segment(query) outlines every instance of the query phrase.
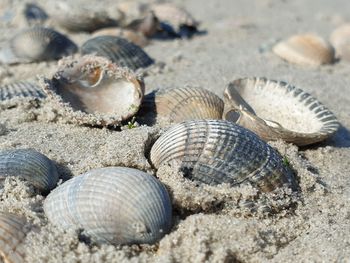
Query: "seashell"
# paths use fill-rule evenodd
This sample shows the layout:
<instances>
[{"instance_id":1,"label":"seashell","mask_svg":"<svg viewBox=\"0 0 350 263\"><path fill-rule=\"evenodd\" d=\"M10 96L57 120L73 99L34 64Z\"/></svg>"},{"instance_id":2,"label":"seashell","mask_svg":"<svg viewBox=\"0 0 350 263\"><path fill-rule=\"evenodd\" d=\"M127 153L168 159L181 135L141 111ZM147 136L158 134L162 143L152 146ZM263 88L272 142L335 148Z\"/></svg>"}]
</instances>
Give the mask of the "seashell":
<instances>
[{"instance_id":1,"label":"seashell","mask_svg":"<svg viewBox=\"0 0 350 263\"><path fill-rule=\"evenodd\" d=\"M28 25L32 26L33 25L40 25L44 23L48 18L48 16L47 14L41 7L34 3L26 3L24 8L23 13L27 21Z\"/></svg>"},{"instance_id":2,"label":"seashell","mask_svg":"<svg viewBox=\"0 0 350 263\"><path fill-rule=\"evenodd\" d=\"M44 210L50 222L64 229L73 228L82 228L94 241L99 243L126 244L154 243L160 239L170 230L172 213L171 202L165 187L154 177L146 173L136 169L120 167L108 167L104 168L94 169L82 175L73 178L58 187L48 195L44 203Z\"/></svg>"},{"instance_id":3,"label":"seashell","mask_svg":"<svg viewBox=\"0 0 350 263\"><path fill-rule=\"evenodd\" d=\"M343 59L350 61L350 23L348 23L340 26L333 31L330 37L330 41L331 43L334 47L336 51L336 55Z\"/></svg>"},{"instance_id":4,"label":"seashell","mask_svg":"<svg viewBox=\"0 0 350 263\"><path fill-rule=\"evenodd\" d=\"M138 110L142 100L144 92L144 83L135 74L110 62L108 59L91 55L82 57L78 60L72 59L67 59L60 61L62 65L52 79L42 79L41 82L43 88L48 97L56 103L58 108L63 110L64 114L68 116L71 122L81 124L101 125L105 126L110 125L120 125L121 121L135 115Z\"/></svg>"},{"instance_id":5,"label":"seashell","mask_svg":"<svg viewBox=\"0 0 350 263\"><path fill-rule=\"evenodd\" d=\"M133 70L137 70L139 68L144 68L154 63L153 59L152 59L139 47L129 42L125 39L119 37L107 36L101 36L90 39L83 44L81 48L81 52L83 55L88 54L93 54L99 56L105 57L122 67L127 67Z\"/></svg>"},{"instance_id":6,"label":"seashell","mask_svg":"<svg viewBox=\"0 0 350 263\"><path fill-rule=\"evenodd\" d=\"M109 27L111 28L106 28L98 30L93 33L93 37L102 36L113 36L123 38L127 40L132 43L141 47L147 46L149 42L147 38L142 34L141 33L126 29L124 29L116 27Z\"/></svg>"},{"instance_id":7,"label":"seashell","mask_svg":"<svg viewBox=\"0 0 350 263\"><path fill-rule=\"evenodd\" d=\"M56 186L58 179L58 175L55 164L48 158L44 155L32 149L16 149L14 150L8 150L0 151L0 181L4 179L9 176L17 176L29 182L36 188L42 192L45 193L52 189Z\"/></svg>"},{"instance_id":8,"label":"seashell","mask_svg":"<svg viewBox=\"0 0 350 263\"><path fill-rule=\"evenodd\" d=\"M265 78L244 78L233 81L229 84L224 93L225 107L223 118L234 122L253 131L266 141L273 140L282 139L300 146L306 145L321 141L335 133L340 126L335 116L321 103L318 100L302 90L284 82L280 81L269 80Z\"/></svg>"},{"instance_id":9,"label":"seashell","mask_svg":"<svg viewBox=\"0 0 350 263\"><path fill-rule=\"evenodd\" d=\"M52 60L75 53L77 50L77 46L73 42L63 35L51 29L42 27L35 27L33 28L25 29L13 37L8 44L8 46L4 47L0 52L0 62L9 64L30 62Z\"/></svg>"},{"instance_id":10,"label":"seashell","mask_svg":"<svg viewBox=\"0 0 350 263\"><path fill-rule=\"evenodd\" d=\"M152 11L149 11L145 16L141 18L135 19L128 23L125 27L127 29L133 30L139 32L141 32L144 36L149 37L151 37L156 34L160 25L159 22L158 18L156 17Z\"/></svg>"},{"instance_id":11,"label":"seashell","mask_svg":"<svg viewBox=\"0 0 350 263\"><path fill-rule=\"evenodd\" d=\"M7 263L20 263L25 262L25 250L22 244L26 236L30 229L26 225L26 221L16 215L5 212L0 212L0 261Z\"/></svg>"},{"instance_id":12,"label":"seashell","mask_svg":"<svg viewBox=\"0 0 350 263\"><path fill-rule=\"evenodd\" d=\"M162 118L172 123L178 123L186 120L199 119L221 119L224 108L224 103L218 96L205 89L184 87L182 88L172 89L158 92L152 96L146 96L145 101L146 106L149 106L156 112L157 116Z\"/></svg>"},{"instance_id":13,"label":"seashell","mask_svg":"<svg viewBox=\"0 0 350 263\"><path fill-rule=\"evenodd\" d=\"M333 48L327 41L320 37L316 35L312 34L305 34L301 35L295 35L284 41L277 43L273 48L273 52L277 55L289 62L297 64L304 66L319 66L319 65L332 63L334 60L335 53Z\"/></svg>"},{"instance_id":14,"label":"seashell","mask_svg":"<svg viewBox=\"0 0 350 263\"><path fill-rule=\"evenodd\" d=\"M123 15L124 13L124 19L130 19L139 18L143 16L145 12L149 9L149 5L144 3L142 3L135 1L122 1L124 2L117 3L117 8Z\"/></svg>"},{"instance_id":15,"label":"seashell","mask_svg":"<svg viewBox=\"0 0 350 263\"><path fill-rule=\"evenodd\" d=\"M44 92L39 85L33 83L28 81L20 81L16 82L0 86L0 101L10 100L16 98L31 98L42 99L46 97L45 93Z\"/></svg>"},{"instance_id":16,"label":"seashell","mask_svg":"<svg viewBox=\"0 0 350 263\"><path fill-rule=\"evenodd\" d=\"M244 182L248 182L266 192L271 191L285 184L292 189L296 189L296 183L292 171L285 165L281 156L271 147L252 132L231 122L220 120L193 120L174 125L168 130L156 141L151 149L150 155L150 159L155 168L159 168L163 164L177 162L180 166L186 177L192 180L211 185L215 185L223 183L227 183L233 186Z\"/></svg>"}]
</instances>

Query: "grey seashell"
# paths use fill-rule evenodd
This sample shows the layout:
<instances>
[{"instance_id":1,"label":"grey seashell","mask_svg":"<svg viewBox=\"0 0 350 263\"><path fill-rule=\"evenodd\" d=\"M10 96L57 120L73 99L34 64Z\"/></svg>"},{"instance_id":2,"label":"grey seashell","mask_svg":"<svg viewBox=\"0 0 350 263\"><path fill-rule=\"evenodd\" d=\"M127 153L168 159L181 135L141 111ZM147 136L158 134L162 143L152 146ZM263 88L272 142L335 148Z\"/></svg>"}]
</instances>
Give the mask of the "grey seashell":
<instances>
[{"instance_id":1,"label":"grey seashell","mask_svg":"<svg viewBox=\"0 0 350 263\"><path fill-rule=\"evenodd\" d=\"M44 92L39 85L33 83L28 81L20 81L16 82L0 86L0 101L10 100L16 98L31 98L42 99L46 97L45 93Z\"/></svg>"},{"instance_id":2,"label":"grey seashell","mask_svg":"<svg viewBox=\"0 0 350 263\"><path fill-rule=\"evenodd\" d=\"M150 156L151 161L155 168L159 168L163 164L174 162L179 163L185 176L190 179L211 185L215 185L223 183L227 183L231 185L236 185L244 182L248 182L262 190L268 192L284 185L296 190L296 184L293 173L284 163L282 158L277 151L264 142L254 133L242 127L230 122L222 120L195 120L188 121L175 125L168 130L156 141L151 149Z\"/></svg>"},{"instance_id":3,"label":"grey seashell","mask_svg":"<svg viewBox=\"0 0 350 263\"><path fill-rule=\"evenodd\" d=\"M34 3L26 3L24 8L23 13L27 21L28 25L40 25L44 23L48 18L48 16L47 14L41 7Z\"/></svg>"},{"instance_id":4,"label":"grey seashell","mask_svg":"<svg viewBox=\"0 0 350 263\"><path fill-rule=\"evenodd\" d=\"M93 54L99 56L105 57L109 59L113 62L122 67L127 67L134 70L147 67L154 63L153 59L152 59L138 46L137 46L123 38L111 36L101 36L90 39L83 44L81 48L81 54Z\"/></svg>"},{"instance_id":5,"label":"grey seashell","mask_svg":"<svg viewBox=\"0 0 350 263\"><path fill-rule=\"evenodd\" d=\"M282 139L300 146L315 143L324 140L336 132L339 127L339 123L333 113L328 110L323 104L306 92L287 83L280 81L269 80L265 78L244 78L230 82L224 93L225 103L225 110L223 116L224 119L232 121L246 128L251 130L267 141L272 140Z\"/></svg>"},{"instance_id":6,"label":"grey seashell","mask_svg":"<svg viewBox=\"0 0 350 263\"><path fill-rule=\"evenodd\" d=\"M0 152L0 181L4 179L9 176L16 176L22 178L27 181L40 191L44 193L48 192L56 186L58 179L58 175L56 167L54 163L48 158L44 155L32 149L17 149L13 150L5 150Z\"/></svg>"},{"instance_id":7,"label":"grey seashell","mask_svg":"<svg viewBox=\"0 0 350 263\"><path fill-rule=\"evenodd\" d=\"M82 175L73 178L63 184L50 193L47 197L44 203L44 210L50 222L64 229L73 228L82 228L94 241L99 243L126 244L154 243L164 236L171 229L171 223L172 211L170 199L165 187L154 177L144 172L132 168L116 167L106 167L92 170Z\"/></svg>"},{"instance_id":8,"label":"grey seashell","mask_svg":"<svg viewBox=\"0 0 350 263\"><path fill-rule=\"evenodd\" d=\"M5 263L20 263L25 262L25 252L24 248L22 244L26 236L30 229L26 224L25 220L13 214L5 212L0 212L0 262L2 258Z\"/></svg>"},{"instance_id":9,"label":"grey seashell","mask_svg":"<svg viewBox=\"0 0 350 263\"><path fill-rule=\"evenodd\" d=\"M41 27L33 27L22 31L15 35L9 42L7 46L3 47L0 51L0 62L6 63L6 64L23 63L52 60L58 59L64 56L71 55L77 51L77 46L73 42L63 35L52 29Z\"/></svg>"}]
</instances>

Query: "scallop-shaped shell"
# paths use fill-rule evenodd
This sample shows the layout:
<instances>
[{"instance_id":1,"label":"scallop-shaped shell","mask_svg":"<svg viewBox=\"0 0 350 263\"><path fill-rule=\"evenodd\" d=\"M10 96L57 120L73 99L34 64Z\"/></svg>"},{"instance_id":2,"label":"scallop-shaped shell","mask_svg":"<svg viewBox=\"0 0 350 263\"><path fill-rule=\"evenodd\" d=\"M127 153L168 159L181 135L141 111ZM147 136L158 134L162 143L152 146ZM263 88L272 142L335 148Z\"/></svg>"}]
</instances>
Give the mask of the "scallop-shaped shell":
<instances>
[{"instance_id":1,"label":"scallop-shaped shell","mask_svg":"<svg viewBox=\"0 0 350 263\"><path fill-rule=\"evenodd\" d=\"M34 3L26 3L23 11L23 15L24 15L27 21L28 25L40 25L44 23L48 18L48 16L47 14L41 7Z\"/></svg>"},{"instance_id":2,"label":"scallop-shaped shell","mask_svg":"<svg viewBox=\"0 0 350 263\"><path fill-rule=\"evenodd\" d=\"M153 59L152 59L138 46L130 42L125 39L119 37L107 36L101 36L90 39L83 44L81 48L81 54L93 54L99 56L105 57L109 59L113 62L122 67L127 67L133 70L136 70L140 68L144 68L154 63Z\"/></svg>"},{"instance_id":3,"label":"scallop-shaped shell","mask_svg":"<svg viewBox=\"0 0 350 263\"><path fill-rule=\"evenodd\" d=\"M117 27L109 27L111 28L106 28L95 31L93 34L94 37L101 36L113 36L122 38L126 39L130 42L134 43L134 44L139 46L142 47L146 46L149 42L149 41L144 35L139 32L136 32L132 30L124 29Z\"/></svg>"},{"instance_id":4,"label":"scallop-shaped shell","mask_svg":"<svg viewBox=\"0 0 350 263\"><path fill-rule=\"evenodd\" d=\"M145 101L146 106L154 110L158 117L162 118L172 123L178 123L186 120L199 119L221 119L224 108L224 103L217 95L205 89L197 88L184 87L182 88L178 88L155 93L153 96L146 96Z\"/></svg>"},{"instance_id":5,"label":"scallop-shaped shell","mask_svg":"<svg viewBox=\"0 0 350 263\"><path fill-rule=\"evenodd\" d=\"M204 183L212 185L224 183L235 185L245 182L249 182L263 191L271 191L283 185L286 185L294 189L296 184L294 177L290 169L285 165L281 156L271 147L252 132L231 122L220 120L195 120L183 122L172 127L162 135L154 144L150 153L150 158L153 165L158 168L163 164L174 162L178 163L187 178Z\"/></svg>"},{"instance_id":6,"label":"scallop-shaped shell","mask_svg":"<svg viewBox=\"0 0 350 263\"><path fill-rule=\"evenodd\" d=\"M17 82L16 82L0 86L0 101L4 101L9 100L16 98L33 98L42 99L46 97L45 93L44 92L39 85L33 83L28 81L19 81Z\"/></svg>"},{"instance_id":7,"label":"scallop-shaped shell","mask_svg":"<svg viewBox=\"0 0 350 263\"><path fill-rule=\"evenodd\" d=\"M116 167L106 167L92 170L82 175L73 178L63 184L50 193L47 197L44 203L44 211L51 223L59 226L64 229L73 228L81 228L98 243L125 244L154 243L164 236L171 229L171 221L172 213L171 202L165 187L154 177L144 172L132 168Z\"/></svg>"},{"instance_id":8,"label":"scallop-shaped shell","mask_svg":"<svg viewBox=\"0 0 350 263\"><path fill-rule=\"evenodd\" d=\"M55 187L57 183L58 179L58 175L56 167L54 163L48 158L44 155L32 149L17 149L13 150L8 150L0 151L0 181L4 179L9 176L16 176L22 178L27 181L43 193L47 192Z\"/></svg>"},{"instance_id":9,"label":"scallop-shaped shell","mask_svg":"<svg viewBox=\"0 0 350 263\"><path fill-rule=\"evenodd\" d=\"M330 41L331 43L334 47L336 51L336 55L343 59L350 61L350 23L348 23L340 26L333 31L330 37Z\"/></svg>"},{"instance_id":10,"label":"scallop-shaped shell","mask_svg":"<svg viewBox=\"0 0 350 263\"><path fill-rule=\"evenodd\" d=\"M25 251L22 243L30 229L27 226L25 220L15 215L5 212L0 212L0 260L2 263L1 259L6 263L20 263L25 262Z\"/></svg>"},{"instance_id":11,"label":"scallop-shaped shell","mask_svg":"<svg viewBox=\"0 0 350 263\"><path fill-rule=\"evenodd\" d=\"M144 83L135 74L125 68L121 68L112 63L106 58L94 56L83 56L77 60L73 59L65 59L61 61L61 66L52 79L42 79L41 83L44 90L50 99L57 104L57 108L61 110L69 118L72 123L96 125L120 125L121 121L135 115L138 110L142 100L144 92Z\"/></svg>"},{"instance_id":12,"label":"scallop-shaped shell","mask_svg":"<svg viewBox=\"0 0 350 263\"><path fill-rule=\"evenodd\" d=\"M286 40L280 42L276 44L273 48L273 52L282 58L289 62L297 64L304 66L319 66L319 65L332 63L334 60L335 53L333 48L327 41L320 37L316 35L312 34L304 34L302 35L295 35Z\"/></svg>"},{"instance_id":13,"label":"scallop-shaped shell","mask_svg":"<svg viewBox=\"0 0 350 263\"><path fill-rule=\"evenodd\" d=\"M63 35L56 31L48 28L40 27L35 27L33 28L26 29L20 32L11 39L7 46L3 47L0 51L0 62L9 64L30 62L52 60L75 53L77 50L77 46L73 42Z\"/></svg>"},{"instance_id":14,"label":"scallop-shaped shell","mask_svg":"<svg viewBox=\"0 0 350 263\"><path fill-rule=\"evenodd\" d=\"M265 78L244 78L230 82L224 93L225 103L224 119L232 121L253 131L265 140L274 140L281 139L299 145L306 145L321 141L330 136L337 131L339 124L335 116L320 102L309 94L300 89L281 81L269 80Z\"/></svg>"}]
</instances>

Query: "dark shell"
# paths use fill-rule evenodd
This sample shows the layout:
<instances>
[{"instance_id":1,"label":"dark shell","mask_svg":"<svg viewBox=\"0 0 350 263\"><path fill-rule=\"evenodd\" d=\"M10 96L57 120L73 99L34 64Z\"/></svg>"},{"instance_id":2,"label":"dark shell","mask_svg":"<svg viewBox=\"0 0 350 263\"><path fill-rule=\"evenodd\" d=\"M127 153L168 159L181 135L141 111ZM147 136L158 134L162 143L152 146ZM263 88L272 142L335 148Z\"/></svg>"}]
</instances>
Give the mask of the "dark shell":
<instances>
[{"instance_id":1,"label":"dark shell","mask_svg":"<svg viewBox=\"0 0 350 263\"><path fill-rule=\"evenodd\" d=\"M119 37L107 36L101 36L90 39L83 44L81 48L81 54L93 54L99 56L105 57L109 59L113 62L122 67L127 67L134 70L147 67L154 63L153 59L152 59L138 46L124 39Z\"/></svg>"},{"instance_id":2,"label":"dark shell","mask_svg":"<svg viewBox=\"0 0 350 263\"><path fill-rule=\"evenodd\" d=\"M41 7L34 3L26 3L23 13L27 21L28 25L38 25L42 24L48 19L48 15L47 14Z\"/></svg>"},{"instance_id":3,"label":"dark shell","mask_svg":"<svg viewBox=\"0 0 350 263\"><path fill-rule=\"evenodd\" d=\"M16 82L0 86L0 101L10 100L16 98L35 98L42 99L46 97L45 93L44 92L39 85L26 81L18 81L20 82Z\"/></svg>"}]
</instances>

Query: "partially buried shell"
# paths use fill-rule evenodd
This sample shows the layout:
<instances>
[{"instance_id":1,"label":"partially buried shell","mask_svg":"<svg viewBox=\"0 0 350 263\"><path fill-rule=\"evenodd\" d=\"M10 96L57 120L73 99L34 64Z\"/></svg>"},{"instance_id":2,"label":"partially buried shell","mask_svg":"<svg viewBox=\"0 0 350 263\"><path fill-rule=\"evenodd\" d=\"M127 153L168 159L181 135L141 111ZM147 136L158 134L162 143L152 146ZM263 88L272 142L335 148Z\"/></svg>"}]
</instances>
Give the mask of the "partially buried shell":
<instances>
[{"instance_id":1,"label":"partially buried shell","mask_svg":"<svg viewBox=\"0 0 350 263\"><path fill-rule=\"evenodd\" d=\"M13 214L5 212L0 212L0 260L2 263L1 259L6 263L20 263L25 262L25 251L23 245L22 245L25 238L30 229L27 225L25 220Z\"/></svg>"},{"instance_id":2,"label":"partially buried shell","mask_svg":"<svg viewBox=\"0 0 350 263\"><path fill-rule=\"evenodd\" d=\"M272 148L251 131L230 122L222 120L195 120L183 122L172 127L162 135L154 144L150 153L150 158L153 165L158 168L163 164L174 162L178 163L187 178L207 184L214 185L225 183L233 185L237 185L244 182L249 182L263 191L271 191L283 185L296 189L296 185L293 173L284 163L282 157Z\"/></svg>"},{"instance_id":3,"label":"partially buried shell","mask_svg":"<svg viewBox=\"0 0 350 263\"><path fill-rule=\"evenodd\" d=\"M334 47L336 51L337 56L341 58L349 61L350 59L350 23L348 23L340 26L333 31L330 37L330 41Z\"/></svg>"},{"instance_id":4,"label":"partially buried shell","mask_svg":"<svg viewBox=\"0 0 350 263\"><path fill-rule=\"evenodd\" d=\"M11 39L7 45L0 50L0 62L7 63L7 64L22 63L51 60L57 59L75 53L77 50L77 46L73 42L63 35L56 31L48 28L40 27L36 27L27 29L20 32Z\"/></svg>"},{"instance_id":5,"label":"partially buried shell","mask_svg":"<svg viewBox=\"0 0 350 263\"><path fill-rule=\"evenodd\" d=\"M321 103L315 98L308 93L287 83L280 81L269 80L265 78L244 78L230 82L224 93L225 103L224 119L232 121L253 131L265 140L274 140L281 139L299 145L306 145L321 141L330 136L337 131L339 124L335 116Z\"/></svg>"},{"instance_id":6,"label":"partially buried shell","mask_svg":"<svg viewBox=\"0 0 350 263\"><path fill-rule=\"evenodd\" d=\"M99 56L106 57L119 66L127 67L133 70L150 66L154 61L138 46L137 46L123 38L111 36L101 36L90 39L83 44L81 48L81 52L83 55L88 54L93 54Z\"/></svg>"},{"instance_id":7,"label":"partially buried shell","mask_svg":"<svg viewBox=\"0 0 350 263\"><path fill-rule=\"evenodd\" d=\"M27 181L40 191L45 193L52 189L56 186L58 179L58 175L55 164L48 158L44 155L32 149L16 149L14 150L5 150L0 152L0 181L4 179L9 176L14 176L22 178Z\"/></svg>"},{"instance_id":8,"label":"partially buried shell","mask_svg":"<svg viewBox=\"0 0 350 263\"><path fill-rule=\"evenodd\" d=\"M156 17L152 11L146 13L143 17L132 20L124 26L125 28L139 32L143 34L144 36L148 37L152 37L158 30L160 25L159 22L158 18Z\"/></svg>"},{"instance_id":9,"label":"partially buried shell","mask_svg":"<svg viewBox=\"0 0 350 263\"><path fill-rule=\"evenodd\" d=\"M320 37L316 35L312 34L303 34L301 35L295 35L286 40L280 42L276 44L273 48L273 52L282 58L292 63L298 64L304 66L318 66L324 64L328 64L333 62L335 53L333 48L327 41Z\"/></svg>"},{"instance_id":10,"label":"partially buried shell","mask_svg":"<svg viewBox=\"0 0 350 263\"><path fill-rule=\"evenodd\" d=\"M39 85L29 81L20 81L12 83L0 86L0 101L4 101L11 100L17 98L34 98L41 99L46 97L44 92Z\"/></svg>"},{"instance_id":11,"label":"partially buried shell","mask_svg":"<svg viewBox=\"0 0 350 263\"><path fill-rule=\"evenodd\" d=\"M111 28L106 28L95 31L93 34L94 37L101 36L111 36L120 37L126 39L130 42L134 43L134 44L139 46L142 47L146 46L149 42L147 38L142 34L140 32L136 32L132 30L119 28L120 27L109 27Z\"/></svg>"},{"instance_id":12,"label":"partially buried shell","mask_svg":"<svg viewBox=\"0 0 350 263\"><path fill-rule=\"evenodd\" d=\"M217 95L205 89L197 88L184 87L182 88L178 88L152 93L146 96L144 102L143 107L145 107L156 112L156 116L172 123L178 123L186 120L197 119L221 119L224 108L224 103Z\"/></svg>"},{"instance_id":13,"label":"partially buried shell","mask_svg":"<svg viewBox=\"0 0 350 263\"><path fill-rule=\"evenodd\" d=\"M34 3L26 3L23 11L23 15L24 15L29 26L37 25L40 25L44 23L48 18L48 16L46 12L41 7Z\"/></svg>"},{"instance_id":14,"label":"partially buried shell","mask_svg":"<svg viewBox=\"0 0 350 263\"><path fill-rule=\"evenodd\" d=\"M108 167L93 170L69 180L57 188L49 194L44 203L44 210L50 222L65 229L70 228L81 228L97 243L128 244L154 243L164 236L170 230L172 213L171 203L165 187L154 177L144 172L132 168L116 167Z\"/></svg>"},{"instance_id":15,"label":"partially buried shell","mask_svg":"<svg viewBox=\"0 0 350 263\"><path fill-rule=\"evenodd\" d=\"M144 91L144 84L136 75L127 69L121 68L112 63L106 58L94 56L85 56L78 59L67 59L60 61L61 65L57 73L50 79L42 79L41 83L45 91L50 99L57 104L57 108L62 111L65 116L69 117L70 122L81 124L102 125L120 125L121 121L135 115L138 110L142 100Z\"/></svg>"}]
</instances>

